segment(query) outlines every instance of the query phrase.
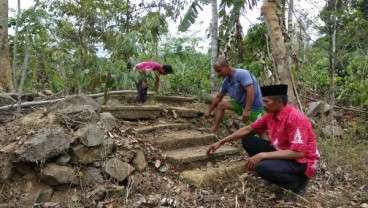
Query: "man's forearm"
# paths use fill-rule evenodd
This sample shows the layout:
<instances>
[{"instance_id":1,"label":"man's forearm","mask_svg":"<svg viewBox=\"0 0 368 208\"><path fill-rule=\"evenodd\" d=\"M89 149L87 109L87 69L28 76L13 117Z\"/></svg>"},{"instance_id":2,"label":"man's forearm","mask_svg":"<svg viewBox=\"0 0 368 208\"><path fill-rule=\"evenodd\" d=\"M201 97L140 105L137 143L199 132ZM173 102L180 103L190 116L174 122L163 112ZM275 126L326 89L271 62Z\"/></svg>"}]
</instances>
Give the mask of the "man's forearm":
<instances>
[{"instance_id":1,"label":"man's forearm","mask_svg":"<svg viewBox=\"0 0 368 208\"><path fill-rule=\"evenodd\" d=\"M247 86L246 89L247 93L246 100L246 104L244 110L245 111L250 111L254 101L254 91L252 86Z\"/></svg>"},{"instance_id":2,"label":"man's forearm","mask_svg":"<svg viewBox=\"0 0 368 208\"><path fill-rule=\"evenodd\" d=\"M279 151L266 152L262 153L263 155L263 159L283 159L292 160L299 159L304 157L305 153L301 152L299 152L291 150L277 150Z\"/></svg>"},{"instance_id":3,"label":"man's forearm","mask_svg":"<svg viewBox=\"0 0 368 208\"><path fill-rule=\"evenodd\" d=\"M212 102L208 110L209 113L213 111L213 110L217 107L218 103L223 99L221 98L217 96L216 96Z\"/></svg>"},{"instance_id":4,"label":"man's forearm","mask_svg":"<svg viewBox=\"0 0 368 208\"><path fill-rule=\"evenodd\" d=\"M255 131L249 126L244 126L246 127L243 127L238 130L232 134L224 138L219 141L222 145L228 142L230 142L238 139Z\"/></svg>"},{"instance_id":5,"label":"man's forearm","mask_svg":"<svg viewBox=\"0 0 368 208\"><path fill-rule=\"evenodd\" d=\"M249 111L251 110L251 106L252 106L254 100L254 96L253 95L247 94L247 98L246 103L244 110L245 111Z\"/></svg>"}]
</instances>

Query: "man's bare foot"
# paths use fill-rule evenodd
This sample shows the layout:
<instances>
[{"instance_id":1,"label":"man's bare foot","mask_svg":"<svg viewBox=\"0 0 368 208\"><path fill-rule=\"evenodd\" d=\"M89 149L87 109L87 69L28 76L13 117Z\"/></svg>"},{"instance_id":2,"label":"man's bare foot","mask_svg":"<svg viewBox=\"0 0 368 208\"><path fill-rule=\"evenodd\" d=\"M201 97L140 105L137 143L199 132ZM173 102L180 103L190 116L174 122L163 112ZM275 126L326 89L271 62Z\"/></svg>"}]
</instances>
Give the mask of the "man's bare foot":
<instances>
[{"instance_id":1,"label":"man's bare foot","mask_svg":"<svg viewBox=\"0 0 368 208\"><path fill-rule=\"evenodd\" d=\"M217 127L216 130L213 126L210 130L210 133L215 134L217 134Z\"/></svg>"},{"instance_id":2,"label":"man's bare foot","mask_svg":"<svg viewBox=\"0 0 368 208\"><path fill-rule=\"evenodd\" d=\"M197 128L198 131L209 133L216 134L216 131L213 130L209 128L203 128L205 127L201 128Z\"/></svg>"},{"instance_id":3,"label":"man's bare foot","mask_svg":"<svg viewBox=\"0 0 368 208\"><path fill-rule=\"evenodd\" d=\"M201 127L200 128L196 128L196 130L203 132L210 132L210 129L209 128Z\"/></svg>"}]
</instances>

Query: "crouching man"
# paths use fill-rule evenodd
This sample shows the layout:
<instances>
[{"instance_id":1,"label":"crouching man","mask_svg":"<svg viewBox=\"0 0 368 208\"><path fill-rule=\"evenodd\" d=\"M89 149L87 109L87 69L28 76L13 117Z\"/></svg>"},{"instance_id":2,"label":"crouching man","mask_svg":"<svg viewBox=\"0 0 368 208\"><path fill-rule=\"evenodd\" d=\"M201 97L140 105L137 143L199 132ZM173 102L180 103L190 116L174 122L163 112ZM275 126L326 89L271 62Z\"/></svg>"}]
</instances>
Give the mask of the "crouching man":
<instances>
[{"instance_id":1,"label":"crouching man","mask_svg":"<svg viewBox=\"0 0 368 208\"><path fill-rule=\"evenodd\" d=\"M288 104L287 91L287 85L274 85L261 87L263 97L264 107L267 113L257 121L248 126L242 128L228 136L211 145L207 151L208 154L215 152L219 147L228 142L242 138L242 145L250 157L245 166L250 170L254 170L260 177L269 182L291 191L302 196L306 193L306 189L310 178L316 173L318 161L320 156L317 147L316 140L311 123L305 115L294 107ZM270 140L266 140L253 133L261 134L267 130Z\"/></svg>"}]
</instances>

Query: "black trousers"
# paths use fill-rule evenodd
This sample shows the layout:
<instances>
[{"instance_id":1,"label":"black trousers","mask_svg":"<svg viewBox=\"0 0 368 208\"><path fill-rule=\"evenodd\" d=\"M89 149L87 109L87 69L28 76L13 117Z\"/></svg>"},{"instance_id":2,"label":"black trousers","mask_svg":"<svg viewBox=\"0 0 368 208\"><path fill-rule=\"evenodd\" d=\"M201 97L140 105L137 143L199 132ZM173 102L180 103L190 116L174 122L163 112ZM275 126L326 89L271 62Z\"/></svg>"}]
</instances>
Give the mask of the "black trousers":
<instances>
[{"instance_id":1,"label":"black trousers","mask_svg":"<svg viewBox=\"0 0 368 208\"><path fill-rule=\"evenodd\" d=\"M306 169L307 165L306 163L298 163L294 160L271 159L267 159L260 162L256 165L255 170L259 176L263 179L279 186L293 191L297 189L309 179L304 173ZM249 135L242 138L242 145L249 155L250 156L256 155L261 152L267 152L276 151L276 149L272 146L270 142L255 135Z\"/></svg>"},{"instance_id":2,"label":"black trousers","mask_svg":"<svg viewBox=\"0 0 368 208\"><path fill-rule=\"evenodd\" d=\"M138 95L137 100L140 103L144 103L146 100L147 95L147 91L148 87L144 88L142 88L142 81L134 83L136 84L136 86Z\"/></svg>"}]
</instances>

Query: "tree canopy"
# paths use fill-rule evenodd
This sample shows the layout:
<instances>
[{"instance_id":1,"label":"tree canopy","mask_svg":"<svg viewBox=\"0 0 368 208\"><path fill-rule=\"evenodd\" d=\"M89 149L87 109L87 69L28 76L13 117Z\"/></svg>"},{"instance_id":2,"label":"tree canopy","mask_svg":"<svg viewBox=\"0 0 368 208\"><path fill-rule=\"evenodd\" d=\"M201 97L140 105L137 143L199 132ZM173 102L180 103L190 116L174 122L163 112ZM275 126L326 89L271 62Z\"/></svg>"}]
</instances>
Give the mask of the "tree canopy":
<instances>
[{"instance_id":1,"label":"tree canopy","mask_svg":"<svg viewBox=\"0 0 368 208\"><path fill-rule=\"evenodd\" d=\"M209 0L181 1L144 1L140 2L109 0L105 1L79 0L69 0L65 1L40 1L32 14L31 9L23 10L19 20L19 30L15 55L12 50L15 44L14 35L9 35L9 47L10 57L16 57L16 67L13 72L15 82L19 82L21 73L20 67L24 60L26 48L26 36L30 38L30 45L27 78L25 82L25 92L41 91L46 88L59 93L100 92L107 86L111 89L133 88L132 76L129 70L139 61L152 60L173 65L178 72L164 80L167 84L167 90L176 92L198 94L211 91L210 78L209 52L197 51L198 44L204 40L192 37L172 37L168 32L168 21L178 20L181 15L182 19L179 29L185 31L195 20L203 5L210 4ZM336 1L326 1L326 5L320 14L324 26L315 28L319 33L318 39L312 42L306 30L315 26L311 20L300 20L304 15L297 16L298 10L293 11L296 18L293 31L300 31L292 34L291 41L287 46L287 54L292 55L291 70L298 90L304 95L312 92L325 97L329 84L329 57L332 17L336 17L338 22L337 31L336 73L334 77L336 84L336 97L343 102L357 106L366 107L368 103L366 92L368 87L367 74L367 28L368 16L366 0L356 1L337 1L337 7L332 7ZM231 32L236 30L238 20L241 10L255 5L256 1L220 1L219 13L220 25L218 44L222 52L227 46L227 56L231 57L235 66L248 68L258 76L261 83L270 83L268 73L272 72L274 58L270 55L273 49L270 44L267 26L262 19L260 24L253 25L245 35L239 29L233 39ZM15 28L16 18L13 14L8 21L9 28ZM281 9L284 2L278 2Z\"/></svg>"}]
</instances>

